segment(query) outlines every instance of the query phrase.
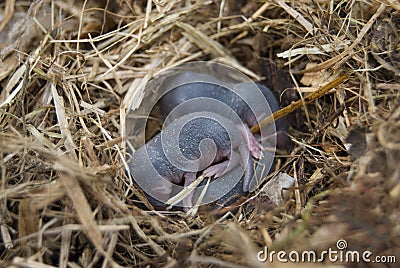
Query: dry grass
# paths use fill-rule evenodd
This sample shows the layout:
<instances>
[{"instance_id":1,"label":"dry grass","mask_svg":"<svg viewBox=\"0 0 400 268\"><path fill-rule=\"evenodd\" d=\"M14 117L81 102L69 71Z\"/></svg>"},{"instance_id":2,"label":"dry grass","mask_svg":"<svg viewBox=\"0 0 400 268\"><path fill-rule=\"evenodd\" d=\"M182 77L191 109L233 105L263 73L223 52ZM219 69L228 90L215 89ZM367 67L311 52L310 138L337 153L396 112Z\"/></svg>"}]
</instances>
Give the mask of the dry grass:
<instances>
[{"instance_id":1,"label":"dry grass","mask_svg":"<svg viewBox=\"0 0 400 268\"><path fill-rule=\"evenodd\" d=\"M317 250L336 249L336 240L346 239L350 250L370 250L374 255L395 255L400 262L400 165L400 81L400 5L394 0L360 1L293 1L273 0L264 2L250 1L150 1L60 1L56 0L34 1L30 7L26 1L7 0L0 5L3 17L0 27L0 169L1 173L0 204L0 266L17 267L126 267L133 266L266 267L257 258L257 252L265 246L272 250ZM158 72L181 63L197 60L221 62L239 69L256 81L266 75L264 64L269 57L282 69L291 70L291 80L304 99L309 92L351 70L350 78L331 92L303 108L302 128L290 129L294 147L291 153L277 157L276 170L284 171L295 179L295 186L285 202L276 208L267 202L262 192L258 192L235 213L230 212L218 218L200 211L194 218L179 212L162 213L140 209L138 204L147 201L125 173L126 133L125 119L130 108L139 107L145 83ZM276 261L267 267L283 266ZM294 264L306 267L311 264Z\"/></svg>"}]
</instances>

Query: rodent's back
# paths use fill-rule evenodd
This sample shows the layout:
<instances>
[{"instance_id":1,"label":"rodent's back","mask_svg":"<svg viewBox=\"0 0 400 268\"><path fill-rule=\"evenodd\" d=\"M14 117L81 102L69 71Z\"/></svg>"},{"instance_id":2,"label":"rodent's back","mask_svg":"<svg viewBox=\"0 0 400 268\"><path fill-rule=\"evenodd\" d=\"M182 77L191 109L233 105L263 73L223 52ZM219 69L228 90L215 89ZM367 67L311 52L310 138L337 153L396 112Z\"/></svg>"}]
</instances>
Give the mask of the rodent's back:
<instances>
[{"instance_id":1,"label":"rodent's back","mask_svg":"<svg viewBox=\"0 0 400 268\"><path fill-rule=\"evenodd\" d=\"M184 102L188 100L199 98L209 98L220 101L224 103L233 109L239 117L244 113L245 105L244 101L238 96L236 94L225 87L220 85L208 82L192 82L185 84L181 85L174 88L165 94L160 100L160 110L163 117L165 119L175 107ZM185 112L187 113L193 112L189 110Z\"/></svg>"},{"instance_id":2,"label":"rodent's back","mask_svg":"<svg viewBox=\"0 0 400 268\"><path fill-rule=\"evenodd\" d=\"M183 127L179 133L179 148L184 156L191 160L197 159L201 156L199 148L202 140L208 139L212 140L216 146L217 152L217 161L230 150L231 146L231 141L227 129L218 122L216 120L204 117L200 117L198 118L194 118L187 123Z\"/></svg>"}]
</instances>

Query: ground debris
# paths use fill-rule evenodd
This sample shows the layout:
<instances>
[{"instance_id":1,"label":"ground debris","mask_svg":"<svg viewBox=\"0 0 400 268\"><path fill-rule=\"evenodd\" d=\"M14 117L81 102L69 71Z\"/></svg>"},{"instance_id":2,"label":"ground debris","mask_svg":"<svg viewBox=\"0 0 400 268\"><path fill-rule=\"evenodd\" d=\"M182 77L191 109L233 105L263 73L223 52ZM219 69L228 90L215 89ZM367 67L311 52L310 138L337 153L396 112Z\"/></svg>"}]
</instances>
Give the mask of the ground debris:
<instances>
[{"instance_id":1,"label":"ground debris","mask_svg":"<svg viewBox=\"0 0 400 268\"><path fill-rule=\"evenodd\" d=\"M400 256L400 158L399 3L391 0L361 1L283 1L179 1L108 1L58 0L28 1L8 0L0 4L0 14L3 19L0 29L0 266L11 267L182 267L266 267L257 257L261 250L313 250L317 253L346 244L347 249L372 252L376 256ZM293 149L276 157L274 174L282 173L295 181L284 185L287 195L275 204L263 197L262 186L237 208L217 217L206 210L190 218L180 211L159 212L150 210L146 197L132 182L124 168L128 149L126 120L130 108L138 107L145 95L144 86L148 80L168 67L195 60L222 62L238 68L256 81L271 77L278 97L291 89L291 95L303 99L321 85L349 71L350 75L346 81L300 110L290 131ZM267 61L272 61L276 70L272 76L265 71ZM280 84L280 74L290 80ZM284 266L275 260L271 267ZM326 266L336 264L324 259Z\"/></svg>"}]
</instances>

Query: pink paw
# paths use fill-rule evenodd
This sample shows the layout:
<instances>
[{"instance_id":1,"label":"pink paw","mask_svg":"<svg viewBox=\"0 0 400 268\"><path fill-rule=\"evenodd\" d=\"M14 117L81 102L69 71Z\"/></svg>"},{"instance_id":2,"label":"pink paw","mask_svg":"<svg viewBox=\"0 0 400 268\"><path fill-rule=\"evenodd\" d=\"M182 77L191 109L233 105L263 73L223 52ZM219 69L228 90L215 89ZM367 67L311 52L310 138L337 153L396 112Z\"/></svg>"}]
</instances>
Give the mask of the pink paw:
<instances>
[{"instance_id":1,"label":"pink paw","mask_svg":"<svg viewBox=\"0 0 400 268\"><path fill-rule=\"evenodd\" d=\"M255 158L257 159L261 159L263 156L263 148L262 144L259 143L253 134L250 130L246 124L244 127L240 127L239 129L241 130L242 134L245 139L249 150L251 155Z\"/></svg>"},{"instance_id":2,"label":"pink paw","mask_svg":"<svg viewBox=\"0 0 400 268\"><path fill-rule=\"evenodd\" d=\"M249 138L249 142L248 147L250 152L253 157L257 159L261 159L263 156L263 148L262 144L259 143L251 133L251 136L247 137Z\"/></svg>"},{"instance_id":3,"label":"pink paw","mask_svg":"<svg viewBox=\"0 0 400 268\"><path fill-rule=\"evenodd\" d=\"M203 174L208 177L212 177L213 176L218 177L224 174L228 165L229 161L224 161L224 162L217 164L213 165L209 167L203 171Z\"/></svg>"}]
</instances>

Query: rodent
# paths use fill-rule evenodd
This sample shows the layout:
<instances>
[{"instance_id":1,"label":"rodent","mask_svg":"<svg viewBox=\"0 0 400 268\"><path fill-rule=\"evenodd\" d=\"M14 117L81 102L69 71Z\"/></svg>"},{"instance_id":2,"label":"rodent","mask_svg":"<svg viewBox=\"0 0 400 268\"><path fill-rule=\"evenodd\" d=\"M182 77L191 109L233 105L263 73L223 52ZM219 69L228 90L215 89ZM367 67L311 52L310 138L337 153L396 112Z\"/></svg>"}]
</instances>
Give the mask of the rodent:
<instances>
[{"instance_id":1,"label":"rodent","mask_svg":"<svg viewBox=\"0 0 400 268\"><path fill-rule=\"evenodd\" d=\"M226 118L214 114L200 113L193 113L184 116L168 125L163 130L135 152L129 164L132 175L137 179L141 180L139 184L146 192L151 191L155 199L164 201L168 200L172 191L172 184L187 186L191 184L196 178L197 171L203 171L206 176L221 176L236 167L240 164L247 173L251 168L251 160L246 143L243 138L236 130L236 125ZM183 199L183 203L184 211L192 207L192 193ZM183 157L194 162L181 161L179 153L181 153ZM203 142L208 139L213 142Z\"/></svg>"},{"instance_id":2,"label":"rodent","mask_svg":"<svg viewBox=\"0 0 400 268\"><path fill-rule=\"evenodd\" d=\"M188 105L178 111L177 114L171 116L172 110L180 104L192 99L205 98L211 98L222 102L232 108L232 109L248 127L246 130L250 136L250 128L257 124L256 116L245 101L231 90L219 84L218 81L203 74L199 74L191 72L185 72L168 82L172 84L177 83L183 83L169 91L159 100L161 114L164 120L168 119L167 124L178 117L198 110L199 108L192 105ZM262 84L254 83L258 88L251 86L248 82L236 84L238 88L242 86L247 90L242 90L243 96L247 96L254 94L254 90L257 89L263 94L270 108L272 113L279 110L279 104L272 91ZM277 137L276 144L279 149L286 149L289 143L289 140L286 134L288 131L288 125L285 118L281 118L275 122ZM260 150L256 147L255 140L251 134L249 149L254 157L259 158ZM181 81L195 81L186 83ZM261 117L264 115L256 115ZM206 80L207 82L201 81Z\"/></svg>"},{"instance_id":3,"label":"rodent","mask_svg":"<svg viewBox=\"0 0 400 268\"><path fill-rule=\"evenodd\" d=\"M176 129L175 119L208 109L199 102L199 98L209 99L219 101L232 109L233 113L237 115L244 124L240 126L236 124L231 125L230 129L234 133L240 133L244 139L247 145L240 144L233 148L229 148L229 140L224 133L224 129L213 124L205 118L193 121L191 127L180 133L179 147L185 151L188 159L196 159L200 156L196 153L200 141L205 138L211 138L217 146L217 157L208 160L210 164L215 164L227 156L226 152L231 149L235 150L240 148L239 153L240 164L246 169L241 182L236 184L235 188L243 187L234 191L241 194L249 191L249 184L253 174L252 160L250 154L256 158L261 158L262 154L261 146L249 129L257 123L257 118L268 116L261 114L255 115L250 107L239 95L218 83L213 77L191 72L186 72L168 81L173 87L159 100L160 110L165 122L164 134L168 133L173 136ZM196 172L186 172L172 164L166 157L161 146L161 134L158 134L137 151L136 151L130 164L131 171L136 167L136 176L153 180L158 185L151 188L165 200L170 196L171 191L169 184L162 181L162 177L172 183L187 186L196 179ZM273 93L266 87L260 84L249 86L250 82L236 83L235 87L242 88L241 96L251 96L257 89L262 93L272 112L279 110L279 104ZM277 148L283 148L289 143L286 133L288 127L283 118L276 122L277 138ZM155 166L159 174L158 179L149 177L146 166L139 163L143 156L143 152L147 150L150 160L150 165ZM224 166L218 164L210 167L205 170L208 175L221 175ZM191 195L183 200L183 206L187 208L192 206ZM188 105L174 109L186 101ZM238 160L230 162L239 165ZM181 81L188 81L186 84ZM174 87L175 83L179 85ZM220 191L225 189L216 189ZM151 202L153 205L157 202Z\"/></svg>"}]
</instances>

